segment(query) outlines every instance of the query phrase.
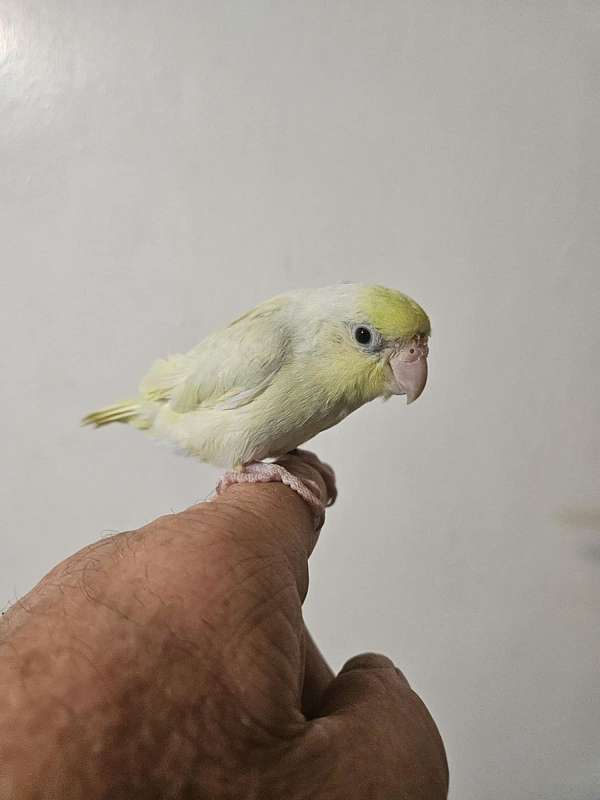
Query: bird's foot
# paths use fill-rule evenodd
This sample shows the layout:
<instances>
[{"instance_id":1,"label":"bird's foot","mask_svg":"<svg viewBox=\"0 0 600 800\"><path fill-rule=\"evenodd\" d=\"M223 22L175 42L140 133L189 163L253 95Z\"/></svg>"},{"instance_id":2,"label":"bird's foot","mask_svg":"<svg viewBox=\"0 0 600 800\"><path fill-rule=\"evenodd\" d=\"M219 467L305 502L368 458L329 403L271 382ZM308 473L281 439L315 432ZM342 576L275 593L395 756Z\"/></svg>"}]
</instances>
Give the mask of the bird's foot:
<instances>
[{"instance_id":1,"label":"bird's foot","mask_svg":"<svg viewBox=\"0 0 600 800\"><path fill-rule=\"evenodd\" d=\"M253 483L280 482L294 490L310 507L314 515L316 528L320 528L324 520L325 507L333 504L337 495L334 472L330 466L323 463L312 452L301 450L296 450L279 459L279 463L253 462L233 471L225 473L216 487L217 494L224 492L229 486L239 483ZM291 473L284 465L288 461L291 468L295 459L302 459L310 466L318 471L322 477L327 489L327 499L325 503L321 498L319 487L316 482L308 478L302 479Z\"/></svg>"},{"instance_id":2,"label":"bird's foot","mask_svg":"<svg viewBox=\"0 0 600 800\"><path fill-rule=\"evenodd\" d=\"M329 507L333 505L337 498L337 492L335 472L331 466L321 461L312 451L297 448L288 454L288 456L298 456L319 472L325 483L328 495L328 499L324 506Z\"/></svg>"}]
</instances>

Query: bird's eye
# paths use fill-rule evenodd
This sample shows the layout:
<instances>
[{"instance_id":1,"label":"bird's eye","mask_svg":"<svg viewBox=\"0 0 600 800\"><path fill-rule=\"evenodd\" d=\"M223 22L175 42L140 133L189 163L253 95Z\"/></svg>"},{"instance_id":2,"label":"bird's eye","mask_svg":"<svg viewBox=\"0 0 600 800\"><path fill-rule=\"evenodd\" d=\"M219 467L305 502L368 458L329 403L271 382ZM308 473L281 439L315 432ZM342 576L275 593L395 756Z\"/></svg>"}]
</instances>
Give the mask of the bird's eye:
<instances>
[{"instance_id":1,"label":"bird's eye","mask_svg":"<svg viewBox=\"0 0 600 800\"><path fill-rule=\"evenodd\" d=\"M362 345L369 345L372 339L372 335L371 331L367 328L363 326L359 326L354 330L354 335L357 342Z\"/></svg>"}]
</instances>

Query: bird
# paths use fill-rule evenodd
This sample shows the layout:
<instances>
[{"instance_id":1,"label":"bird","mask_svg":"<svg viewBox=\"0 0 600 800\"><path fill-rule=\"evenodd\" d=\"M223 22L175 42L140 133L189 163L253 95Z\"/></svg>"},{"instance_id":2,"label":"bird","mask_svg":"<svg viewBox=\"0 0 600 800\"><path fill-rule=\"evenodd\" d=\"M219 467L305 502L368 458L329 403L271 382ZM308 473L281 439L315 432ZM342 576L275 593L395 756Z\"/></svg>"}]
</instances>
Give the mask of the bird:
<instances>
[{"instance_id":1,"label":"bird","mask_svg":"<svg viewBox=\"0 0 600 800\"><path fill-rule=\"evenodd\" d=\"M320 432L335 425L364 404L375 399L404 395L408 404L419 398L427 382L430 322L424 308L404 293L378 285L344 283L331 286L291 291L272 297L208 336L189 351L157 360L141 381L136 397L87 414L81 424L99 427L115 422L128 423L202 461L229 470L216 489L220 492L235 482L283 481L301 495L317 512L324 508L313 489L289 473L283 466L264 461L293 453L305 453L297 449ZM324 465L327 483L333 486L331 469Z\"/></svg>"}]
</instances>

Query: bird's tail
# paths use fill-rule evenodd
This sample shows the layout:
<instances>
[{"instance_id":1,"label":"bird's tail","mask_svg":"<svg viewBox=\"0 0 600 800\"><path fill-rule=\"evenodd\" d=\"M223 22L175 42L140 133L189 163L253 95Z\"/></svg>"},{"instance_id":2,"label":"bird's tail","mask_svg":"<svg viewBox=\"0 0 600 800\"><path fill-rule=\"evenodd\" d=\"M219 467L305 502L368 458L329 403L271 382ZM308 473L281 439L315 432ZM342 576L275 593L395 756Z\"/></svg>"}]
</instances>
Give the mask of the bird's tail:
<instances>
[{"instance_id":1,"label":"bird's tail","mask_svg":"<svg viewBox=\"0 0 600 800\"><path fill-rule=\"evenodd\" d=\"M82 419L82 425L92 425L99 427L115 422L131 422L139 415L142 406L138 400L130 400L109 406L89 414Z\"/></svg>"}]
</instances>

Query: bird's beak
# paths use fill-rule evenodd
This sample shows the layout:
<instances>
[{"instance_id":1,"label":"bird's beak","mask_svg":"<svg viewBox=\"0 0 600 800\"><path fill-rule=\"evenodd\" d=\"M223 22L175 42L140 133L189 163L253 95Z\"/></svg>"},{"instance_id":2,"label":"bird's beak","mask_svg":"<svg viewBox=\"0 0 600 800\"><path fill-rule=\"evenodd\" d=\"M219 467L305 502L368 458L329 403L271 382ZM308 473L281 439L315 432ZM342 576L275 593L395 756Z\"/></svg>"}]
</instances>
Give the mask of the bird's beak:
<instances>
[{"instance_id":1,"label":"bird's beak","mask_svg":"<svg viewBox=\"0 0 600 800\"><path fill-rule=\"evenodd\" d=\"M428 347L426 336L417 336L408 343L395 350L390 359L390 366L392 370L395 384L392 389L392 394L406 395L408 405L420 396L426 385L428 369L427 363Z\"/></svg>"}]
</instances>

